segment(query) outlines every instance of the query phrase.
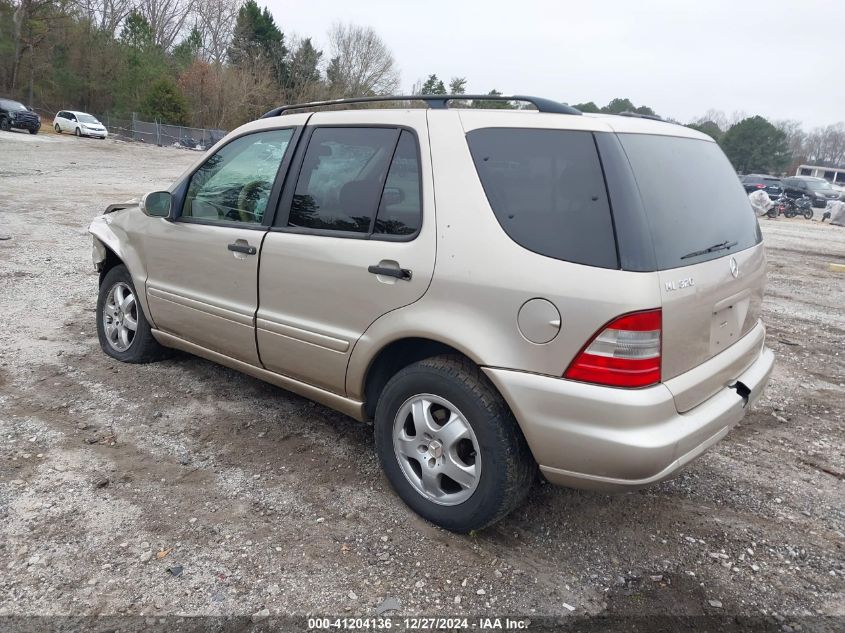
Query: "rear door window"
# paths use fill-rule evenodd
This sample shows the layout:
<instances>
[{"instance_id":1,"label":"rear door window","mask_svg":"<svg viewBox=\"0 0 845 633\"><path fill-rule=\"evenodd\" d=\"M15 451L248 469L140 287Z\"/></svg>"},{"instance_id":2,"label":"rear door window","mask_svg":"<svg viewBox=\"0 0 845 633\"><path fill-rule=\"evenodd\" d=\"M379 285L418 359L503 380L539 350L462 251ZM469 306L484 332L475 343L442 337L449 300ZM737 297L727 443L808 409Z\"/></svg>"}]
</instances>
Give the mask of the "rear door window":
<instances>
[{"instance_id":1,"label":"rear door window","mask_svg":"<svg viewBox=\"0 0 845 633\"><path fill-rule=\"evenodd\" d=\"M619 268L610 208L600 162L592 133L582 131L498 128L483 128L468 132L467 139L472 157L491 208L504 231L517 243L527 249L542 255L565 261L605 268Z\"/></svg>"},{"instance_id":2,"label":"rear door window","mask_svg":"<svg viewBox=\"0 0 845 633\"><path fill-rule=\"evenodd\" d=\"M420 171L416 141L411 131L402 130L387 176L374 227L374 233L382 235L411 235L417 232L421 225L421 211L422 213Z\"/></svg>"},{"instance_id":3,"label":"rear door window","mask_svg":"<svg viewBox=\"0 0 845 633\"><path fill-rule=\"evenodd\" d=\"M289 227L340 231L367 234L377 210L399 133L395 128L342 128L326 127L314 129L302 165L294 194L288 221Z\"/></svg>"},{"instance_id":4,"label":"rear door window","mask_svg":"<svg viewBox=\"0 0 845 633\"><path fill-rule=\"evenodd\" d=\"M620 133L618 137L630 163L642 201L650 231L658 270L670 269L721 257L756 245L762 239L757 221L747 196L727 158L716 143L697 139L669 136ZM722 249L693 256L689 254L709 248L719 244L731 245L729 249Z\"/></svg>"}]
</instances>

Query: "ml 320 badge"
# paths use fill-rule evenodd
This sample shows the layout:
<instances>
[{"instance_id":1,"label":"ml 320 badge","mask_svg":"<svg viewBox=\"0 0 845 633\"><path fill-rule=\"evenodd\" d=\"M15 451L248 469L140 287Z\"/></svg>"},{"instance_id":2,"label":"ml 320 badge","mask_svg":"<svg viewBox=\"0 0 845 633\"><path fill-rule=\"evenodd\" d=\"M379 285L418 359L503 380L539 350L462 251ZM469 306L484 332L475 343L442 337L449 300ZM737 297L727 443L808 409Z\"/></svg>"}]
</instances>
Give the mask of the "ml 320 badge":
<instances>
[{"instance_id":1,"label":"ml 320 badge","mask_svg":"<svg viewBox=\"0 0 845 633\"><path fill-rule=\"evenodd\" d=\"M667 292L669 292L694 286L694 278L688 277L689 278L684 278L674 282L670 281L665 282L665 288Z\"/></svg>"}]
</instances>

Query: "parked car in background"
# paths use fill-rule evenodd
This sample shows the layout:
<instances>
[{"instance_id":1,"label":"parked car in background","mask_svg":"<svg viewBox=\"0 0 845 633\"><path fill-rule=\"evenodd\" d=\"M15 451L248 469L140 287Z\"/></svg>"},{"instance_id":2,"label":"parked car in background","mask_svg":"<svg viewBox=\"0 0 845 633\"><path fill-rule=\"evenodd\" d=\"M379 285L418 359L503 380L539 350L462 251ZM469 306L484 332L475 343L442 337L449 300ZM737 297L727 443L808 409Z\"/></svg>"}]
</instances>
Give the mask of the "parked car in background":
<instances>
[{"instance_id":1,"label":"parked car in background","mask_svg":"<svg viewBox=\"0 0 845 633\"><path fill-rule=\"evenodd\" d=\"M783 179L783 183L786 195L792 198L799 198L803 195L808 196L812 201L813 207L824 208L828 202L840 200L844 199L842 192L833 187L830 182L822 178L803 176L796 176Z\"/></svg>"},{"instance_id":2,"label":"parked car in background","mask_svg":"<svg viewBox=\"0 0 845 633\"><path fill-rule=\"evenodd\" d=\"M22 103L12 100L0 98L0 128L4 131L9 131L14 128L27 130L31 134L37 134L41 125L41 121L40 116Z\"/></svg>"},{"instance_id":3,"label":"parked car in background","mask_svg":"<svg viewBox=\"0 0 845 633\"><path fill-rule=\"evenodd\" d=\"M86 136L104 139L108 136L108 132L105 126L97 119L92 115L84 112L74 111L59 111L54 118L54 128L57 133L68 132L73 133L77 136Z\"/></svg>"},{"instance_id":4,"label":"parked car in background","mask_svg":"<svg viewBox=\"0 0 845 633\"><path fill-rule=\"evenodd\" d=\"M784 190L783 185L779 177L761 174L748 174L740 178L745 189L746 193L750 194L757 190L763 190L773 199L780 197Z\"/></svg>"},{"instance_id":5,"label":"parked car in background","mask_svg":"<svg viewBox=\"0 0 845 633\"><path fill-rule=\"evenodd\" d=\"M376 450L389 482L412 509L442 527L461 533L482 528L503 517L524 499L539 469L551 483L590 488L632 489L667 479L727 434L743 418L768 383L774 361L760 316L767 263L760 228L731 164L711 137L677 124L624 116L588 116L557 102L525 96L539 111L446 108L446 100L511 100L515 97L429 95L391 98L426 101L432 109L360 109L291 113L298 110L372 102L374 97L280 107L232 132L167 190L148 193L140 202L112 205L90 225L100 282L96 316L100 345L107 355L126 363L147 363L176 348L216 361L305 396L374 425Z\"/></svg>"}]
</instances>

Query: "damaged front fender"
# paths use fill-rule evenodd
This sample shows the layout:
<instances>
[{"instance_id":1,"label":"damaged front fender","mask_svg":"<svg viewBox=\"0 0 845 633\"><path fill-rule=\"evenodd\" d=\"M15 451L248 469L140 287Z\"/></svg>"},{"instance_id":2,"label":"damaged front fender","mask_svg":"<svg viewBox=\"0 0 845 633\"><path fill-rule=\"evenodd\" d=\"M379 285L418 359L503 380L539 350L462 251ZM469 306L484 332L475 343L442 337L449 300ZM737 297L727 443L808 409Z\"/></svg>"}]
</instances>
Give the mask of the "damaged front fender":
<instances>
[{"instance_id":1,"label":"damaged front fender","mask_svg":"<svg viewBox=\"0 0 845 633\"><path fill-rule=\"evenodd\" d=\"M122 264L128 269L136 290L136 295L147 318L154 324L148 309L146 293L146 269L140 256L138 240L143 224L147 217L143 215L138 207L138 202L134 200L126 203L110 205L103 214L94 218L88 229L93 238L92 249L92 259L94 267L100 274L101 279L105 272L115 265Z\"/></svg>"}]
</instances>

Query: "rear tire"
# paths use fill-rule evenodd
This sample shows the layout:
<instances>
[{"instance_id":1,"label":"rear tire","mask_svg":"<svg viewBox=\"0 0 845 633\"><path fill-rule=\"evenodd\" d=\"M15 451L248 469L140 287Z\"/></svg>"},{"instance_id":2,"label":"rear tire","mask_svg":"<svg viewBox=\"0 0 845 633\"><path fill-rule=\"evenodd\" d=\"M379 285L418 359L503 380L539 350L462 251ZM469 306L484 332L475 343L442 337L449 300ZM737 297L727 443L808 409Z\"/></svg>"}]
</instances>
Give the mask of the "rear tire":
<instances>
[{"instance_id":1,"label":"rear tire","mask_svg":"<svg viewBox=\"0 0 845 633\"><path fill-rule=\"evenodd\" d=\"M62 132L61 128L59 124L55 124L54 127L55 130L57 134L61 134Z\"/></svg>"},{"instance_id":2,"label":"rear tire","mask_svg":"<svg viewBox=\"0 0 845 633\"><path fill-rule=\"evenodd\" d=\"M169 350L161 345L153 338L150 327L137 296L131 276L125 266L121 264L108 271L101 281L97 305L97 331L101 348L108 355L122 362L131 363L147 363L163 359L169 355Z\"/></svg>"},{"instance_id":3,"label":"rear tire","mask_svg":"<svg viewBox=\"0 0 845 633\"><path fill-rule=\"evenodd\" d=\"M460 356L438 356L420 361L402 369L387 383L378 401L375 417L375 443L382 468L390 484L407 505L424 518L448 530L463 533L484 528L503 518L525 499L536 476L536 464L516 420L504 400L480 369L470 361Z\"/></svg>"},{"instance_id":4,"label":"rear tire","mask_svg":"<svg viewBox=\"0 0 845 633\"><path fill-rule=\"evenodd\" d=\"M5 131L10 131L11 129L11 125L8 119L4 117L3 119L0 119L0 130Z\"/></svg>"}]
</instances>

